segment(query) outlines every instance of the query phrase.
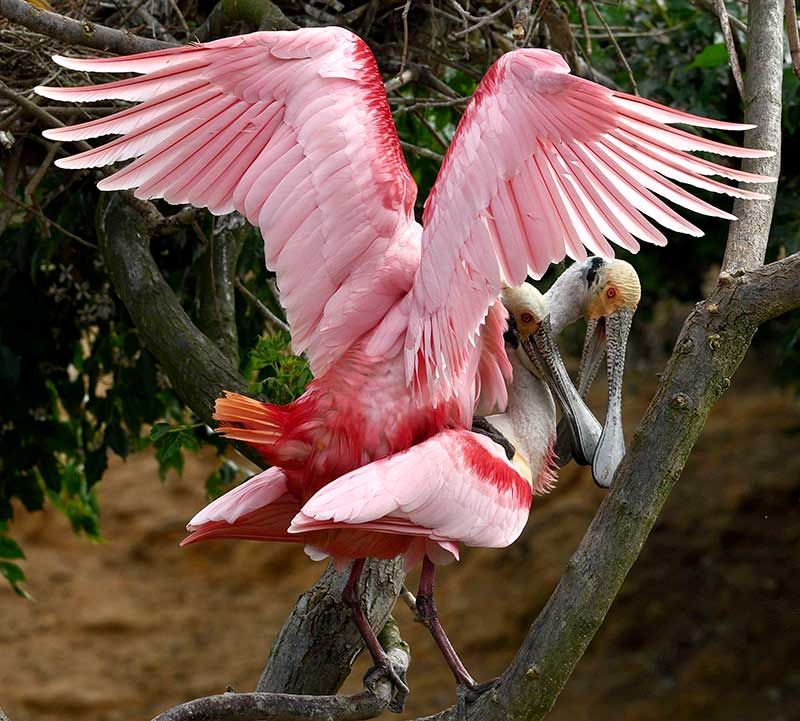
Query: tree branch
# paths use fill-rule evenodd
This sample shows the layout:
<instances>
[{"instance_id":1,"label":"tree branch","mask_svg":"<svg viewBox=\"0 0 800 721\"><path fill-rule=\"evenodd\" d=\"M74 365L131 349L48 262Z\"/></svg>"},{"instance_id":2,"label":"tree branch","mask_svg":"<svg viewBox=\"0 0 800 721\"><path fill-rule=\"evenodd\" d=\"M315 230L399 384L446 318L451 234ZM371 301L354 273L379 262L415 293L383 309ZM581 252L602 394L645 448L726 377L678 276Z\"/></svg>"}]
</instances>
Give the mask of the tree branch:
<instances>
[{"instance_id":1,"label":"tree branch","mask_svg":"<svg viewBox=\"0 0 800 721\"><path fill-rule=\"evenodd\" d=\"M392 706L394 691L391 682L381 676L374 681L368 681L366 690L349 696L329 695L307 695L257 692L246 694L229 693L201 698L175 707L159 715L154 721L313 721L355 721L377 717L388 708L398 709ZM410 651L408 645L402 640L395 620L390 617L380 637L381 643L394 668L404 675L410 664Z\"/></svg>"},{"instance_id":2,"label":"tree branch","mask_svg":"<svg viewBox=\"0 0 800 721\"><path fill-rule=\"evenodd\" d=\"M241 279L235 278L235 286L242 294L245 298L258 312L264 319L269 326L274 329L279 328L287 332L291 331L288 324L276 315L254 294L248 289Z\"/></svg>"},{"instance_id":3,"label":"tree branch","mask_svg":"<svg viewBox=\"0 0 800 721\"><path fill-rule=\"evenodd\" d=\"M238 335L236 321L234 281L238 259L246 237L254 229L238 212L215 219L215 227L201 260L202 268L199 277L200 307L199 320L202 331L223 351L234 367L238 366Z\"/></svg>"},{"instance_id":4,"label":"tree branch","mask_svg":"<svg viewBox=\"0 0 800 721\"><path fill-rule=\"evenodd\" d=\"M780 170L783 58L783 3L779 0L760 0L749 2L747 69L744 86L745 121L757 127L745 132L744 140L747 147L772 150L776 153L773 157L743 160L743 168L747 171L777 178ZM732 212L741 220L731 223L722 269L729 272L737 268L751 269L761 265L765 257L777 189L776 183L748 184L748 188L768 195L769 199L760 201L736 199Z\"/></svg>"},{"instance_id":5,"label":"tree branch","mask_svg":"<svg viewBox=\"0 0 800 721\"><path fill-rule=\"evenodd\" d=\"M172 44L140 37L95 23L71 19L57 13L38 10L24 0L0 0L0 15L31 30L66 43L80 45L121 54L129 54L149 51L172 47Z\"/></svg>"},{"instance_id":6,"label":"tree branch","mask_svg":"<svg viewBox=\"0 0 800 721\"><path fill-rule=\"evenodd\" d=\"M763 323L800 307L800 251L790 256L742 274L731 276L721 275L720 282L732 282L741 284L738 290L744 307L752 313L751 321L759 325Z\"/></svg>"},{"instance_id":7,"label":"tree branch","mask_svg":"<svg viewBox=\"0 0 800 721\"><path fill-rule=\"evenodd\" d=\"M63 127L64 123L59 120L32 101L9 88L5 83L0 80L0 97L3 97L13 102L25 112L38 120L43 126L48 128L57 127ZM85 141L81 140L73 141L82 150L90 150L91 146ZM1 3L6 0L0 0Z\"/></svg>"},{"instance_id":8,"label":"tree branch","mask_svg":"<svg viewBox=\"0 0 800 721\"><path fill-rule=\"evenodd\" d=\"M785 0L785 9L788 40L793 71L796 76L800 77L800 33L798 27L798 18L794 0Z\"/></svg>"},{"instance_id":9,"label":"tree branch","mask_svg":"<svg viewBox=\"0 0 800 721\"><path fill-rule=\"evenodd\" d=\"M715 0L716 9L716 13L720 21L720 24L729 58L729 63L739 95L743 100L745 96L742 73L730 23L724 0Z\"/></svg>"},{"instance_id":10,"label":"tree branch","mask_svg":"<svg viewBox=\"0 0 800 721\"><path fill-rule=\"evenodd\" d=\"M195 414L210 424L215 401L224 390L246 392L247 386L242 377L214 343L197 329L181 306L179 300L163 278L148 248L149 236L146 223L138 212L116 193L99 206L97 224L100 250L113 285L129 312L145 345L163 367L177 393Z\"/></svg>"}]
</instances>

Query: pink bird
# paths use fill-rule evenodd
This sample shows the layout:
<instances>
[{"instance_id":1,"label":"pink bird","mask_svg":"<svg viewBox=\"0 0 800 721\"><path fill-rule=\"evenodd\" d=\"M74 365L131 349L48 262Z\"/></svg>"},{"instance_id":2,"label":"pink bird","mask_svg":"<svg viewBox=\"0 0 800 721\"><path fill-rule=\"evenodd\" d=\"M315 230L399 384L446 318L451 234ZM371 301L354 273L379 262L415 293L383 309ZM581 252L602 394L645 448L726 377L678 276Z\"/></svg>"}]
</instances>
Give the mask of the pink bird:
<instances>
[{"instance_id":1,"label":"pink bird","mask_svg":"<svg viewBox=\"0 0 800 721\"><path fill-rule=\"evenodd\" d=\"M375 58L362 40L340 27L283 32L264 32L127 57L101 59L53 58L62 66L84 71L137 73L141 76L84 88L36 88L46 98L79 101L122 99L139 104L108 117L44 133L63 142L112 134L122 136L97 148L56 162L63 168L86 168L136 159L98 184L104 190L135 189L136 196L204 207L216 215L238 210L262 230L267 267L276 273L296 352L306 353L315 378L301 398L283 407L229 394L217 402L216 416L223 434L252 444L272 467L210 505L194 519L188 541L225 536L304 543L312 557L331 556L340 564L354 559L347 590L354 617L377 664L403 688L365 619L354 590L364 558L405 555L410 563L423 560L421 598L432 597L434 565L457 557L459 543L501 547L515 540L526 520L533 490L548 484L553 435L537 437L529 472L492 439L470 431L474 411L515 410L507 391L524 395L528 377L518 368L514 376L504 340L507 302L516 321L520 355L511 357L544 375L573 419L575 440L586 460L594 457L599 433L555 357L543 302L523 287L527 274L539 279L553 261L614 255L609 241L636 252L640 240L662 245L667 239L650 221L695 237L703 233L657 197L706 215L733 218L685 191L669 179L738 197L764 197L712 180L712 175L750 182L766 179L688 155L693 149L738 157L761 157L769 153L721 144L671 127L675 123L733 131L750 127L693 116L571 76L563 59L552 51L527 49L506 53L490 68L466 109L427 202L421 226L414 218L415 185L405 164ZM475 686L435 620L429 623L460 684Z\"/></svg>"}]
</instances>

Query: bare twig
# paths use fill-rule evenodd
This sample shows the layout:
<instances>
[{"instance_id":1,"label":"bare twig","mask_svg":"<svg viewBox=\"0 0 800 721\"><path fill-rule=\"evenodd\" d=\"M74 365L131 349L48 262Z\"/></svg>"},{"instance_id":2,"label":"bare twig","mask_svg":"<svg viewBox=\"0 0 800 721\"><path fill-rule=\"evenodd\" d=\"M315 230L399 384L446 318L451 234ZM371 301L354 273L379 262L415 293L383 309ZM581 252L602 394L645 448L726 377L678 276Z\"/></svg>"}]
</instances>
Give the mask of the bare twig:
<instances>
[{"instance_id":1,"label":"bare twig","mask_svg":"<svg viewBox=\"0 0 800 721\"><path fill-rule=\"evenodd\" d=\"M785 0L785 11L789 45L793 71L796 76L800 77L800 37L798 29L798 18L794 0Z\"/></svg>"},{"instance_id":2,"label":"bare twig","mask_svg":"<svg viewBox=\"0 0 800 721\"><path fill-rule=\"evenodd\" d=\"M389 104L400 104L402 106L393 111L394 115L417 110L421 108L440 107L454 107L468 104L469 98L463 98L455 98L448 100L428 100L416 98L389 98Z\"/></svg>"},{"instance_id":3,"label":"bare twig","mask_svg":"<svg viewBox=\"0 0 800 721\"><path fill-rule=\"evenodd\" d=\"M401 140L400 143L401 147L418 156L433 160L439 163L443 161L444 157L443 155L427 148L412 144Z\"/></svg>"},{"instance_id":4,"label":"bare twig","mask_svg":"<svg viewBox=\"0 0 800 721\"><path fill-rule=\"evenodd\" d=\"M235 283L236 288L240 291L245 298L259 313L268 323L287 332L290 330L288 325L276 315L253 294L247 287L240 278L236 278Z\"/></svg>"},{"instance_id":5,"label":"bare twig","mask_svg":"<svg viewBox=\"0 0 800 721\"><path fill-rule=\"evenodd\" d=\"M584 40L584 53L587 63L591 57L592 49L592 37L589 31L587 16L583 0L577 0L577 7L581 23L581 28Z\"/></svg>"},{"instance_id":6,"label":"bare twig","mask_svg":"<svg viewBox=\"0 0 800 721\"><path fill-rule=\"evenodd\" d=\"M65 126L62 122L30 100L12 90L4 83L0 79L0 97L4 97L19 106L23 111L37 119L44 126L48 128L61 127ZM90 150L91 146L83 140L78 141L71 141L83 150ZM1 3L6 0L0 0Z\"/></svg>"},{"instance_id":7,"label":"bare twig","mask_svg":"<svg viewBox=\"0 0 800 721\"><path fill-rule=\"evenodd\" d=\"M191 225L206 213L205 209L202 209L191 206L187 206L176 213L166 217L159 221L152 229L152 232L163 235L169 235L175 232L182 227L187 225Z\"/></svg>"},{"instance_id":8,"label":"bare twig","mask_svg":"<svg viewBox=\"0 0 800 721\"><path fill-rule=\"evenodd\" d=\"M176 0L168 0L170 6L175 13L183 31L188 37L191 33L185 18Z\"/></svg>"},{"instance_id":9,"label":"bare twig","mask_svg":"<svg viewBox=\"0 0 800 721\"><path fill-rule=\"evenodd\" d=\"M692 4L716 16L720 19L718 8L715 0L689 0ZM742 32L747 32L747 25L738 18L728 13L727 13L729 23L738 30Z\"/></svg>"},{"instance_id":10,"label":"bare twig","mask_svg":"<svg viewBox=\"0 0 800 721\"><path fill-rule=\"evenodd\" d=\"M401 14L403 29L403 43L400 64L400 74L404 71L408 55L409 34L408 21L408 17L412 1L413 0L406 0Z\"/></svg>"},{"instance_id":11,"label":"bare twig","mask_svg":"<svg viewBox=\"0 0 800 721\"><path fill-rule=\"evenodd\" d=\"M418 73L415 68L406 68L398 73L397 75L384 83L385 90L387 93L395 91L407 84L417 79Z\"/></svg>"},{"instance_id":12,"label":"bare twig","mask_svg":"<svg viewBox=\"0 0 800 721\"><path fill-rule=\"evenodd\" d=\"M744 100L744 84L738 56L735 45L727 11L724 0L714 0L721 28L729 57L729 63L740 97ZM792 2L792 0L787 0L787 4Z\"/></svg>"},{"instance_id":13,"label":"bare twig","mask_svg":"<svg viewBox=\"0 0 800 721\"><path fill-rule=\"evenodd\" d=\"M465 17L474 23L454 33L454 37L460 37L483 27L511 9L519 0L510 0L498 9L483 16L475 16L468 13L454 0L452 0L451 5L458 7Z\"/></svg>"},{"instance_id":14,"label":"bare twig","mask_svg":"<svg viewBox=\"0 0 800 721\"><path fill-rule=\"evenodd\" d=\"M30 198L46 173L49 169L60 147L60 143L55 142L49 144L47 155L26 185L24 192L24 198Z\"/></svg>"},{"instance_id":15,"label":"bare twig","mask_svg":"<svg viewBox=\"0 0 800 721\"><path fill-rule=\"evenodd\" d=\"M80 22L56 13L37 10L24 0L0 0L0 14L17 23L31 30L68 43L99 49L112 51L118 54L127 54L150 51L172 46L171 44L139 37L129 33L86 21Z\"/></svg>"},{"instance_id":16,"label":"bare twig","mask_svg":"<svg viewBox=\"0 0 800 721\"><path fill-rule=\"evenodd\" d=\"M25 209L39 217L43 222L84 246L96 250L97 246L90 242L73 233L45 215L41 210L19 199L0 188L0 194L9 201Z\"/></svg>"},{"instance_id":17,"label":"bare twig","mask_svg":"<svg viewBox=\"0 0 800 721\"><path fill-rule=\"evenodd\" d=\"M540 1L533 19L530 23L522 43L523 46L527 46L534 34L537 30L542 18L547 10L549 5L549 0L540 0Z\"/></svg>"},{"instance_id":18,"label":"bare twig","mask_svg":"<svg viewBox=\"0 0 800 721\"><path fill-rule=\"evenodd\" d=\"M413 111L414 117L423 125L442 148L446 151L449 146L448 141L420 111Z\"/></svg>"},{"instance_id":19,"label":"bare twig","mask_svg":"<svg viewBox=\"0 0 800 721\"><path fill-rule=\"evenodd\" d=\"M199 327L227 356L233 365L239 365L238 331L236 321L235 282L238 259L246 239L253 228L239 212L212 219L212 229L201 258L198 285L200 299L198 317ZM199 225L196 220L192 225L199 230Z\"/></svg>"},{"instance_id":20,"label":"bare twig","mask_svg":"<svg viewBox=\"0 0 800 721\"><path fill-rule=\"evenodd\" d=\"M636 81L629 63L618 42L613 32L606 21L604 17L598 8L595 0L588 0L596 16L604 27L608 37L614 47L619 58L625 68L634 93L639 96L638 87Z\"/></svg>"}]
</instances>

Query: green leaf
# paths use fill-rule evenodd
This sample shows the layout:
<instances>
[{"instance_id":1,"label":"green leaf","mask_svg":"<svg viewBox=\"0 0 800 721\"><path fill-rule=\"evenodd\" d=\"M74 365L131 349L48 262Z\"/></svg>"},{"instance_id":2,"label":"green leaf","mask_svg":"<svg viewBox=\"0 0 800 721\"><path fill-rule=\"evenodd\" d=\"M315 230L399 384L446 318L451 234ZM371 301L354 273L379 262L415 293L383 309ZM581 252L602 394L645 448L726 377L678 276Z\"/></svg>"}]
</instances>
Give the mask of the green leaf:
<instances>
[{"instance_id":1,"label":"green leaf","mask_svg":"<svg viewBox=\"0 0 800 721\"><path fill-rule=\"evenodd\" d=\"M24 559L25 556L22 550L14 540L6 536L0 536L0 558L11 559Z\"/></svg>"},{"instance_id":2,"label":"green leaf","mask_svg":"<svg viewBox=\"0 0 800 721\"><path fill-rule=\"evenodd\" d=\"M25 580L25 575L21 568L16 564L4 561L0 561L0 573L13 585L21 582Z\"/></svg>"},{"instance_id":3,"label":"green leaf","mask_svg":"<svg viewBox=\"0 0 800 721\"><path fill-rule=\"evenodd\" d=\"M156 443L162 439L164 435L168 433L172 430L172 426L166 422L156 422L152 427L149 435L151 442Z\"/></svg>"},{"instance_id":4,"label":"green leaf","mask_svg":"<svg viewBox=\"0 0 800 721\"><path fill-rule=\"evenodd\" d=\"M727 64L728 60L728 54L727 49L724 43L717 43L715 44L707 45L693 60L688 66L688 68L712 68Z\"/></svg>"},{"instance_id":5,"label":"green leaf","mask_svg":"<svg viewBox=\"0 0 800 721\"><path fill-rule=\"evenodd\" d=\"M4 561L0 561L0 576L5 577L12 587L15 592L22 597L32 601L32 597L19 584L25 580L25 575L21 568L16 564Z\"/></svg>"},{"instance_id":6,"label":"green leaf","mask_svg":"<svg viewBox=\"0 0 800 721\"><path fill-rule=\"evenodd\" d=\"M183 425L185 424L171 425L165 422L154 423L150 434L150 438L156 448L156 458L159 464L159 474L161 479L165 480L168 471L173 468L180 474L183 469L184 461L182 453L182 449L193 451L199 450L199 442L193 431L204 424Z\"/></svg>"}]
</instances>

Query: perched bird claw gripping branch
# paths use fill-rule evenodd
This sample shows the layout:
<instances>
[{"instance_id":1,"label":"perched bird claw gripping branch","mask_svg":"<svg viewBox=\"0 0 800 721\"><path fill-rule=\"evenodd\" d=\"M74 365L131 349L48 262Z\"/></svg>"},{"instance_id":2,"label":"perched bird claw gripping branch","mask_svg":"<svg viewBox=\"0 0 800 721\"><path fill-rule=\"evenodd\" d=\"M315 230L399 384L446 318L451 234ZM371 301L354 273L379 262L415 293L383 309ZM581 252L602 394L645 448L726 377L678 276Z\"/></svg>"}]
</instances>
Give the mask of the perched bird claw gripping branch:
<instances>
[{"instance_id":1,"label":"perched bird claw gripping branch","mask_svg":"<svg viewBox=\"0 0 800 721\"><path fill-rule=\"evenodd\" d=\"M675 123L735 132L749 126L697 117L572 76L562 58L548 50L522 49L505 54L490 68L467 107L427 201L421 225L413 216L416 187L404 161L375 59L364 41L342 28L315 28L286 32L263 32L125 57L96 59L55 57L65 67L86 71L135 73L135 77L83 88L36 88L44 97L77 102L120 98L137 104L113 115L44 133L53 140L72 141L117 134L112 141L57 162L63 168L86 168L133 160L98 184L102 190L132 189L136 196L207 208L216 215L238 210L263 231L267 266L277 274L296 352L306 352L315 377L301 399L282 407L230 393L218 400L215 417L222 435L251 444L270 467L207 506L191 520L185 544L221 537L301 543L311 557L352 565L349 589L354 618L378 667L392 678L400 698L407 690L360 611L355 585L364 558L405 557L408 566L424 564L418 606L461 689L480 690L457 656L434 612L434 568L459 558L460 544L501 548L515 541L525 525L533 497L555 483L556 402L564 410L572 454L592 466L598 482L608 486L623 452L619 406L625 339L638 298L638 282L612 262L613 243L635 253L641 241L663 245L667 238L655 225L697 237L703 232L660 199L702 214L731 220L734 216L693 196L673 181L740 198L765 197L711 178L760 183L768 179L690 155L695 149L735 157L761 157L768 153L719 143L672 127ZM609 368L609 412L601 429L566 373L553 336L581 313L590 319L590 335L603 327ZM567 256L578 261L546 297L525 282ZM508 443L471 431L476 412ZM593 376L598 351L589 348L584 379Z\"/></svg>"}]
</instances>

